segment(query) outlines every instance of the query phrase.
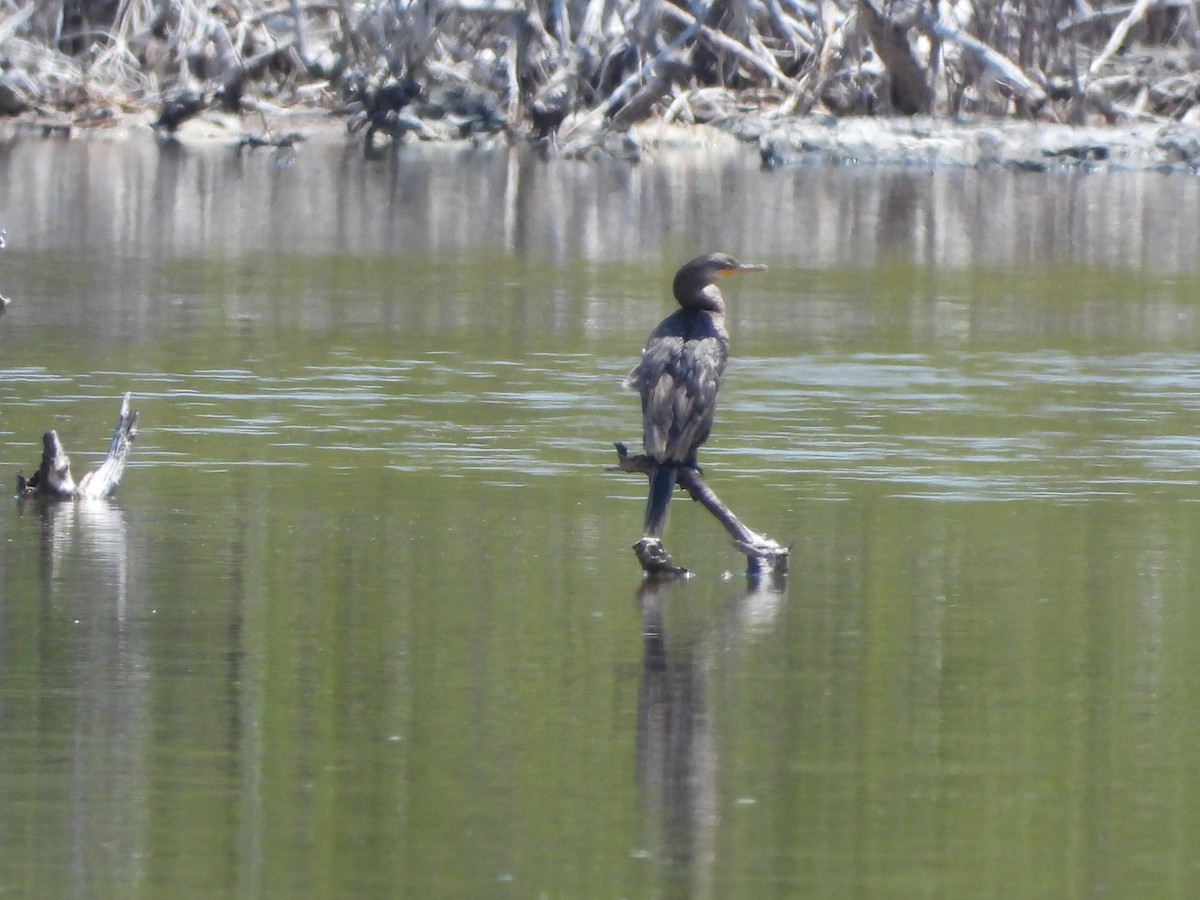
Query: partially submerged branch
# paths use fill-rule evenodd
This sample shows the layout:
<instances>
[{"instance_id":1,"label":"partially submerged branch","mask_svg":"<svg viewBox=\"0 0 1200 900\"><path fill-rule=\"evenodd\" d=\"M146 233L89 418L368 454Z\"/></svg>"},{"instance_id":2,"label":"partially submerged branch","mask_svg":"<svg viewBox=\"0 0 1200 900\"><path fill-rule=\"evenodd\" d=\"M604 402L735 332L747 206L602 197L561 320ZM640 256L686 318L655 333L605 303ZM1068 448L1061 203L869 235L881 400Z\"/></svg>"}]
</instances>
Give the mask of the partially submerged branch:
<instances>
[{"instance_id":1,"label":"partially submerged branch","mask_svg":"<svg viewBox=\"0 0 1200 900\"><path fill-rule=\"evenodd\" d=\"M70 473L70 459L55 430L51 430L44 435L42 458L37 472L29 479L18 473L17 497L41 497L49 499L100 499L110 497L116 490L123 475L130 449L137 432L138 411L130 409L131 394L127 392L124 397L106 458L96 470L86 473L77 484Z\"/></svg>"},{"instance_id":2,"label":"partially submerged branch","mask_svg":"<svg viewBox=\"0 0 1200 900\"><path fill-rule=\"evenodd\" d=\"M737 518L704 481L699 469L681 466L677 475L677 483L687 491L694 501L699 502L714 515L730 535L735 546L747 557L749 574L758 575L768 572L786 572L789 549L766 536L754 532ZM686 575L688 570L674 565L659 539L644 537L633 547L646 572ZM655 464L649 457L640 454L631 456L623 443L614 442L619 461L613 470L650 475Z\"/></svg>"}]
</instances>

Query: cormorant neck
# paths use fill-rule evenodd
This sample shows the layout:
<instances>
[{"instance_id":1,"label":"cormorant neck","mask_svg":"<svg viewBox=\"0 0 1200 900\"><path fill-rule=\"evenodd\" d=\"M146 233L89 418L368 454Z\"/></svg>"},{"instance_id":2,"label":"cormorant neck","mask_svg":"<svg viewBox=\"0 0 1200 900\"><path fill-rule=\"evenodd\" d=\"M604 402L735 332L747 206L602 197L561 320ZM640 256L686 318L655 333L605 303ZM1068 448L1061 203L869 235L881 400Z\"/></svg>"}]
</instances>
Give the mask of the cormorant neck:
<instances>
[{"instance_id":1,"label":"cormorant neck","mask_svg":"<svg viewBox=\"0 0 1200 900\"><path fill-rule=\"evenodd\" d=\"M689 310L702 310L720 314L725 312L723 297L719 289L713 284L708 284L698 290L691 291L686 293L678 292L675 297L680 306Z\"/></svg>"}]
</instances>

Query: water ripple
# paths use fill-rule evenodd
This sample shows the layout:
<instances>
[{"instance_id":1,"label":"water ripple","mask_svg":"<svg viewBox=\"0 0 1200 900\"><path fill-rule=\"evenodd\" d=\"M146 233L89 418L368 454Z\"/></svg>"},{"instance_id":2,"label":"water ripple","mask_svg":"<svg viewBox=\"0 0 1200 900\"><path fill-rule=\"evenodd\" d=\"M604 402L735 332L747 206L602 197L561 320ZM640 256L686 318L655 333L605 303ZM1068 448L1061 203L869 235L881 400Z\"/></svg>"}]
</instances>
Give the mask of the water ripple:
<instances>
[{"instance_id":1,"label":"water ripple","mask_svg":"<svg viewBox=\"0 0 1200 900\"><path fill-rule=\"evenodd\" d=\"M1148 354L1110 357L1047 353L826 354L737 359L731 364L716 427L702 460L728 477L769 477L801 493L842 497L856 485L875 483L888 493L947 500L1128 495L1138 490L1197 485L1200 460L1200 354ZM357 361L343 352L341 365L308 366L296 373L257 374L250 368L223 368L184 373L98 372L72 379L33 367L0 370L0 397L9 413L6 429L29 445L51 421L70 420L71 432L94 434L115 410L113 400L124 389L133 389L144 418L137 463L170 466L302 465L347 468L375 466L404 471L508 473L497 480L598 471L610 463L612 439L636 446L641 428L637 398L620 387L629 359L540 354L519 360L483 360L436 352L415 360ZM12 419L28 420L36 412L42 423L20 431Z\"/></svg>"}]
</instances>

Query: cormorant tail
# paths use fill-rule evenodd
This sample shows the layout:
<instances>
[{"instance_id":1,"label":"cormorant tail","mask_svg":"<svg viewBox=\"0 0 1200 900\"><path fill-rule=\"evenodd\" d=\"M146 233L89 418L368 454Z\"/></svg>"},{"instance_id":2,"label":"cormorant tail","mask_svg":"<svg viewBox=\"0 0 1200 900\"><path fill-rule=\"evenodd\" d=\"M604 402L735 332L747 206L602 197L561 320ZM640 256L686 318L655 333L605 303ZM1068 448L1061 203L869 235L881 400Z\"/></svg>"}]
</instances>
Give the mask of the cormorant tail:
<instances>
[{"instance_id":1,"label":"cormorant tail","mask_svg":"<svg viewBox=\"0 0 1200 900\"><path fill-rule=\"evenodd\" d=\"M656 465L650 477L650 484L644 523L644 536L653 537L660 537L665 526L669 503L672 497L677 477L678 468L674 465Z\"/></svg>"}]
</instances>

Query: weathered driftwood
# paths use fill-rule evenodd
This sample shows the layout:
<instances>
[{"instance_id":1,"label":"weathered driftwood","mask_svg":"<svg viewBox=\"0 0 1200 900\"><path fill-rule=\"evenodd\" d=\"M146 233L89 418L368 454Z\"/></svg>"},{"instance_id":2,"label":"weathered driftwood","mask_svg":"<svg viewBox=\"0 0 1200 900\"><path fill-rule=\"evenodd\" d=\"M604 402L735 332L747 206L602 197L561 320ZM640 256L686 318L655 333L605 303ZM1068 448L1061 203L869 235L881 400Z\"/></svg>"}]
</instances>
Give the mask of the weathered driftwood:
<instances>
[{"instance_id":1,"label":"weathered driftwood","mask_svg":"<svg viewBox=\"0 0 1200 900\"><path fill-rule=\"evenodd\" d=\"M1036 108L1046 102L1047 96L1043 88L1028 77L1018 64L977 38L960 30L944 18L937 19L924 14L924 27L941 41L956 44L975 58L986 75L1009 89Z\"/></svg>"},{"instance_id":2,"label":"weathered driftwood","mask_svg":"<svg viewBox=\"0 0 1200 900\"><path fill-rule=\"evenodd\" d=\"M1087 77L1094 78L1104 68L1108 61L1121 47L1125 42L1131 29L1143 19L1149 10L1159 4L1159 0L1137 0L1129 12L1117 25L1101 52L1094 58L1087 70Z\"/></svg>"},{"instance_id":3,"label":"weathered driftwood","mask_svg":"<svg viewBox=\"0 0 1200 900\"><path fill-rule=\"evenodd\" d=\"M563 149L564 155L577 156L599 143L596 133L605 117L613 115L629 104L635 93L646 94L654 90L664 95L669 86L669 80L658 73L671 69L671 58L701 27L699 20L694 20L682 33L636 70L623 79L612 91L570 127Z\"/></svg>"},{"instance_id":4,"label":"weathered driftwood","mask_svg":"<svg viewBox=\"0 0 1200 900\"><path fill-rule=\"evenodd\" d=\"M793 92L803 92L804 85L787 76L781 69L775 57L769 52L756 52L718 29L702 24L699 29L701 36L722 53L728 53L740 64L759 73L770 81ZM669 3L662 3L662 10L669 17L686 26L694 16Z\"/></svg>"},{"instance_id":5,"label":"weathered driftwood","mask_svg":"<svg viewBox=\"0 0 1200 900\"><path fill-rule=\"evenodd\" d=\"M482 133L547 141L562 122L567 156L618 143L633 121L658 115L682 93L716 87L737 93L743 101L788 112L823 108L837 116L899 111L947 116L1004 111L1048 121L1074 121L1097 111L1107 118L1196 115L1200 91L1172 90L1134 104L1094 84L1103 73L1128 71L1143 92L1173 76L1196 73L1197 15L1192 0L1146 0L1094 9L1087 4L968 0L945 4L884 0L694 0L405 0L221 0L121 0L24 1L0 3L0 40L7 64L0 76L0 111L95 125L120 110L144 114L179 89L218 99L231 111L313 105L342 109L347 86L361 79L418 79L430 99L440 90L467 87L484 96L504 125ZM413 132L424 138L478 135L478 130L436 129L442 112L423 99L412 112L426 127ZM547 102L547 87L569 76L573 85L563 104ZM992 104L997 84L1004 106ZM887 89L892 103L878 102Z\"/></svg>"},{"instance_id":6,"label":"weathered driftwood","mask_svg":"<svg viewBox=\"0 0 1200 900\"><path fill-rule=\"evenodd\" d=\"M913 53L907 34L912 22L894 20L869 0L859 0L859 6L867 25L873 43L890 76L890 98L894 109L906 115L924 114L931 110L934 96L929 75Z\"/></svg>"},{"instance_id":7,"label":"weathered driftwood","mask_svg":"<svg viewBox=\"0 0 1200 900\"><path fill-rule=\"evenodd\" d=\"M754 532L738 519L735 515L706 484L698 468L680 467L676 482L716 517L733 539L734 544L748 559L748 576L757 577L767 572L786 573L789 550L772 539ZM635 553L647 573L688 576L688 569L674 565L659 537L643 537L634 546ZM654 465L653 461L645 455L630 455L624 443L614 442L619 461L614 470L650 475Z\"/></svg>"},{"instance_id":8,"label":"weathered driftwood","mask_svg":"<svg viewBox=\"0 0 1200 900\"><path fill-rule=\"evenodd\" d=\"M40 497L48 499L98 499L110 497L116 490L123 475L129 451L137 432L138 411L129 409L131 396L128 392L124 395L107 456L98 468L87 473L76 484L70 472L70 459L55 431L49 431L43 437L43 449L41 463L36 473L29 479L18 473L18 497Z\"/></svg>"}]
</instances>

